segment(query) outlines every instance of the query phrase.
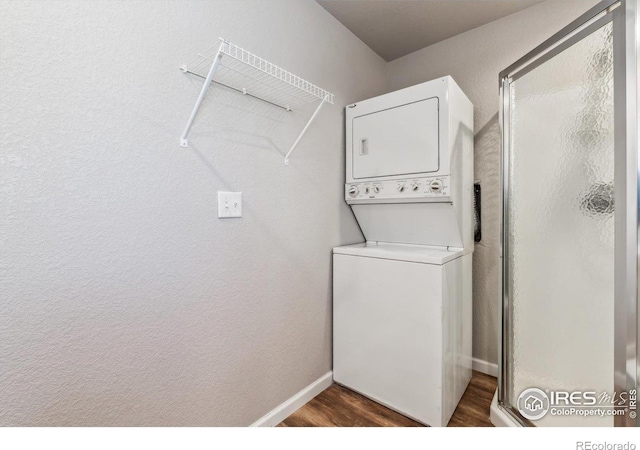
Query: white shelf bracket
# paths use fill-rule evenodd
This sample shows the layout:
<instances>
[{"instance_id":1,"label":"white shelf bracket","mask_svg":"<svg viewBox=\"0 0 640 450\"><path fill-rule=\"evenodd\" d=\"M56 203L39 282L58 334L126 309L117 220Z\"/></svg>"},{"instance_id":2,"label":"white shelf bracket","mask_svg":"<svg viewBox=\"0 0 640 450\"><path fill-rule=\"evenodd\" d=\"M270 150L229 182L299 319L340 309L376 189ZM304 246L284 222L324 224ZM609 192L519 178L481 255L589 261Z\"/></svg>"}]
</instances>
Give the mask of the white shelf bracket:
<instances>
[{"instance_id":1,"label":"white shelf bracket","mask_svg":"<svg viewBox=\"0 0 640 450\"><path fill-rule=\"evenodd\" d=\"M192 126L200 106L211 83L213 77L220 63L223 54L218 50L206 78L203 86L190 116L186 126L180 138L180 146L184 147L188 147L188 135ZM186 72L185 68L181 69Z\"/></svg>"},{"instance_id":2,"label":"white shelf bracket","mask_svg":"<svg viewBox=\"0 0 640 450\"><path fill-rule=\"evenodd\" d=\"M289 158L292 153L293 152L315 118L324 104L328 100L328 96L325 96L320 103L313 114L310 118L306 125L301 132L286 155L284 161L284 165L289 165Z\"/></svg>"}]
</instances>

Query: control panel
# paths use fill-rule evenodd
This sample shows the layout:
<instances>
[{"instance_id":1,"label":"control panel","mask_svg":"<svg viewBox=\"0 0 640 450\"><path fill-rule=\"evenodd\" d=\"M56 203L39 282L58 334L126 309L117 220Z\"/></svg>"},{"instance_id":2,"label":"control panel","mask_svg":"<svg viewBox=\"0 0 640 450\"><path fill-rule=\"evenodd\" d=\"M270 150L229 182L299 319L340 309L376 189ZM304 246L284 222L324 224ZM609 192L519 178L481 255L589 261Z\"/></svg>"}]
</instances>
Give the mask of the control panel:
<instances>
[{"instance_id":1,"label":"control panel","mask_svg":"<svg viewBox=\"0 0 640 450\"><path fill-rule=\"evenodd\" d=\"M445 201L450 195L450 176L442 176L440 177L425 177L396 180L374 181L349 183L345 185L345 197L348 203L352 202L357 203L376 200L381 201L401 200L404 201L416 200L429 201Z\"/></svg>"}]
</instances>

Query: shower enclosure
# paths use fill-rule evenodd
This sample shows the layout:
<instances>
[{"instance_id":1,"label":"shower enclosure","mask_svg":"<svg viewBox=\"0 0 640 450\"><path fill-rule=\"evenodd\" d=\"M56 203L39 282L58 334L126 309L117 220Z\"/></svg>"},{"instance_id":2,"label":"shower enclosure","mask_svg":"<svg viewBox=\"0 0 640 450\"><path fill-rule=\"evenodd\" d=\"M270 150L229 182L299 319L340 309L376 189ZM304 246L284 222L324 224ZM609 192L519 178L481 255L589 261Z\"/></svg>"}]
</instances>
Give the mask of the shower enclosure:
<instances>
[{"instance_id":1,"label":"shower enclosure","mask_svg":"<svg viewBox=\"0 0 640 450\"><path fill-rule=\"evenodd\" d=\"M634 426L638 423L633 394L637 386L638 310L638 224L637 13L637 0L605 0L500 74L503 172L502 282L503 290L501 363L497 403L508 418L523 426Z\"/></svg>"}]
</instances>

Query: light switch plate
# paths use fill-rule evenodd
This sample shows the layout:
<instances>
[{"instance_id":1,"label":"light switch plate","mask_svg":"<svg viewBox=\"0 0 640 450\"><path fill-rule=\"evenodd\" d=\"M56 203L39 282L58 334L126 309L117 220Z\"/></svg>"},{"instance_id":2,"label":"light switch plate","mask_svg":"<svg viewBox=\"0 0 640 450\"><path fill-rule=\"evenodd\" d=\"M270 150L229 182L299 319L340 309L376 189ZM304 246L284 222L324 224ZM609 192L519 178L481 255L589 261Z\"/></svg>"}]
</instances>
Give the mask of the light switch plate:
<instances>
[{"instance_id":1,"label":"light switch plate","mask_svg":"<svg viewBox=\"0 0 640 450\"><path fill-rule=\"evenodd\" d=\"M237 218L242 217L242 192L228 192L218 191L218 218Z\"/></svg>"}]
</instances>

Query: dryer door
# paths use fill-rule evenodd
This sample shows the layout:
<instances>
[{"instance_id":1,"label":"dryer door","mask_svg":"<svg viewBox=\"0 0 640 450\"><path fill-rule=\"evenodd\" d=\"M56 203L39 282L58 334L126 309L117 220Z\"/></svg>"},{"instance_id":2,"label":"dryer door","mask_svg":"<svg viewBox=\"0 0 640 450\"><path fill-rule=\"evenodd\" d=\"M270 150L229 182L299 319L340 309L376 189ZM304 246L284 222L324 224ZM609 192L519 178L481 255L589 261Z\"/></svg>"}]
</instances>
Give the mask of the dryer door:
<instances>
[{"instance_id":1,"label":"dryer door","mask_svg":"<svg viewBox=\"0 0 640 450\"><path fill-rule=\"evenodd\" d=\"M439 168L439 135L438 98L434 97L357 117L352 120L353 133L352 138L353 178L358 179L437 172Z\"/></svg>"}]
</instances>

